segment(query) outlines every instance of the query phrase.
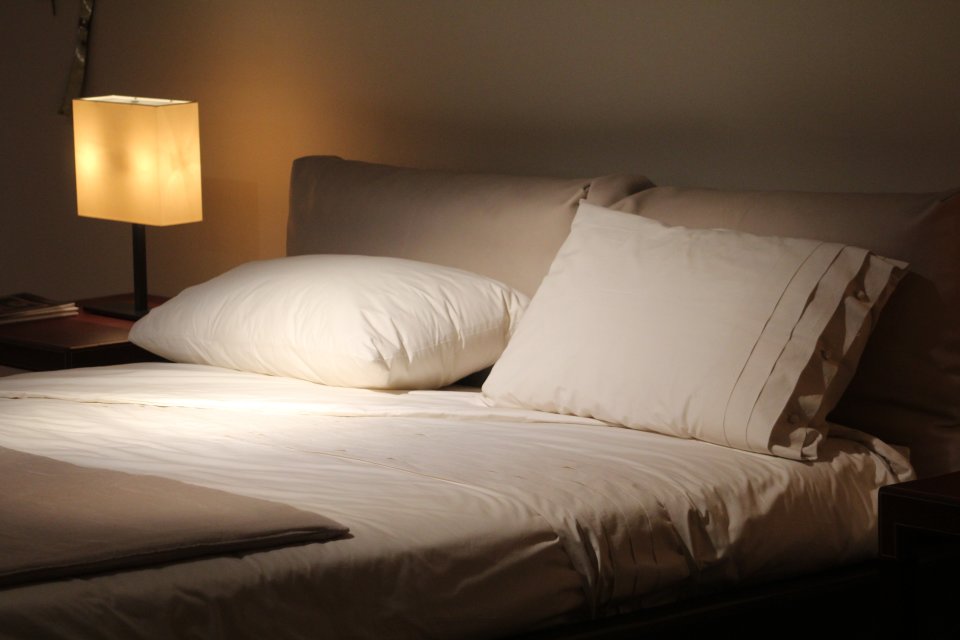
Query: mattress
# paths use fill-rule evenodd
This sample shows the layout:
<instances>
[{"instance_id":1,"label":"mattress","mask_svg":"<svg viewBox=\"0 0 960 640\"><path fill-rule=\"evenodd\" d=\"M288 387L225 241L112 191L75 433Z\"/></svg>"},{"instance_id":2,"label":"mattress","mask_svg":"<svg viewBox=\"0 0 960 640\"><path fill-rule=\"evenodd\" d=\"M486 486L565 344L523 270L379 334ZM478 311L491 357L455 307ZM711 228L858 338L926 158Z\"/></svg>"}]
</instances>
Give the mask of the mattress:
<instances>
[{"instance_id":1,"label":"mattress","mask_svg":"<svg viewBox=\"0 0 960 640\"><path fill-rule=\"evenodd\" d=\"M491 638L656 605L738 583L792 575L869 557L876 552L876 496L879 486L911 478L912 470L900 452L861 432L837 427L823 446L819 462L799 462L605 424L595 420L488 406L476 389L394 392L326 387L307 382L196 365L149 363L15 376L0 380L0 446L87 466L156 475L281 503L327 515L349 527L352 538L0 590L0 636L20 638L75 637L118 638L207 637Z\"/></svg>"}]
</instances>

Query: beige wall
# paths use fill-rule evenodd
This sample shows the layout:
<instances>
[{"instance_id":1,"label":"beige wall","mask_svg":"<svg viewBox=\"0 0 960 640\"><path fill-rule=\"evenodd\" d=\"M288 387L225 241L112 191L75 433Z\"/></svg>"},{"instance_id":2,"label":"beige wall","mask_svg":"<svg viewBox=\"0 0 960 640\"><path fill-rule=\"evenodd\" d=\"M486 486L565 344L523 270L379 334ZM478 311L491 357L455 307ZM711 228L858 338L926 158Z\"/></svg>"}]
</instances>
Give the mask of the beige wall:
<instances>
[{"instance_id":1,"label":"beige wall","mask_svg":"<svg viewBox=\"0 0 960 640\"><path fill-rule=\"evenodd\" d=\"M960 2L926 0L97 0L87 94L119 93L200 101L204 186L204 223L148 231L152 291L170 294L243 261L283 254L288 165L295 156L317 153L417 166L567 175L644 171L659 184L823 190L934 190L960 184L960 48L955 44ZM75 218L71 121L57 114L73 43L79 0L58 0L56 18L46 0L9 0L0 4L2 38L0 122L0 292L28 290L66 298L129 290L129 229L121 224Z\"/></svg>"}]
</instances>

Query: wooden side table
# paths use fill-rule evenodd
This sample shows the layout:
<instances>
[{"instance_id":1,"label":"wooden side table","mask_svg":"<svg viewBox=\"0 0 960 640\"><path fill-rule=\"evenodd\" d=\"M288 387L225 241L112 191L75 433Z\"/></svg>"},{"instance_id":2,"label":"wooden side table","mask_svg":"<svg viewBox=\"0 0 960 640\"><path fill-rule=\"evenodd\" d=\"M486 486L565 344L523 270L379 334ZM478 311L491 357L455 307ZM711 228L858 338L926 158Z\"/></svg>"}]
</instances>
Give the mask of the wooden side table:
<instances>
[{"instance_id":1,"label":"wooden side table","mask_svg":"<svg viewBox=\"0 0 960 640\"><path fill-rule=\"evenodd\" d=\"M47 370L164 360L129 342L128 334L133 322L89 313L81 311L80 315L0 325L0 365L29 370ZM157 297L150 300L151 307L161 303L166 299Z\"/></svg>"},{"instance_id":2,"label":"wooden side table","mask_svg":"<svg viewBox=\"0 0 960 640\"><path fill-rule=\"evenodd\" d=\"M960 638L960 611L956 610L960 602L960 472L882 487L879 493L880 556L885 564L885 575L889 585L890 609L896 613L896 636L904 638Z\"/></svg>"}]
</instances>

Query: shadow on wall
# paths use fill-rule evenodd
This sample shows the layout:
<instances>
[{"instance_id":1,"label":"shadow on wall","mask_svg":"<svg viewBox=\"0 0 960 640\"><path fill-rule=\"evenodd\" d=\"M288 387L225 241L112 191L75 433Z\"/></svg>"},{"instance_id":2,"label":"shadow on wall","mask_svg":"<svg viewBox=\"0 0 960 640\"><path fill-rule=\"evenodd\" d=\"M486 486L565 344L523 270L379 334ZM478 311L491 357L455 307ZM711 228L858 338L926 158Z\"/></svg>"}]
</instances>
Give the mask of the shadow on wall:
<instances>
[{"instance_id":1,"label":"shadow on wall","mask_svg":"<svg viewBox=\"0 0 960 640\"><path fill-rule=\"evenodd\" d=\"M629 172L643 174L660 185L736 189L883 192L921 192L945 190L960 185L960 174L951 158L957 154L950 136L916 135L912 138L896 130L826 127L814 135L802 126L754 123L736 128L717 119L659 117L635 128L614 126L604 122L567 122L554 127L531 121L467 121L450 118L429 120L415 114L354 107L350 110L367 124L363 133L349 141L350 151L344 157L412 167L575 177ZM465 159L463 149L471 149Z\"/></svg>"},{"instance_id":2,"label":"shadow on wall","mask_svg":"<svg viewBox=\"0 0 960 640\"><path fill-rule=\"evenodd\" d=\"M151 293L170 296L177 293L184 287L205 281L243 262L258 259L258 239L262 221L259 215L259 194L256 182L213 178L204 176L203 181L203 195L204 217L201 223L151 228L148 232L148 269Z\"/></svg>"}]
</instances>

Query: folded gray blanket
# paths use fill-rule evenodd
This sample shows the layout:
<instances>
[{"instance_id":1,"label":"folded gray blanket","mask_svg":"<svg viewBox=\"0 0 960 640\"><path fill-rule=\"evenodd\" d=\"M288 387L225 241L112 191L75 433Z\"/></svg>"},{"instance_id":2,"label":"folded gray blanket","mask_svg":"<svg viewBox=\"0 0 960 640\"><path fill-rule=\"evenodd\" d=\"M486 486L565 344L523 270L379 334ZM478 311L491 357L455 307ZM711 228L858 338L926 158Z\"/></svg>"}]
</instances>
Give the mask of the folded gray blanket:
<instances>
[{"instance_id":1,"label":"folded gray blanket","mask_svg":"<svg viewBox=\"0 0 960 640\"><path fill-rule=\"evenodd\" d=\"M121 570L200 557L250 551L295 544L327 541L347 536L348 528L326 517L274 502L246 497L163 478L79 466L0 447L0 588L26 583L86 575L99 572Z\"/></svg>"}]
</instances>

